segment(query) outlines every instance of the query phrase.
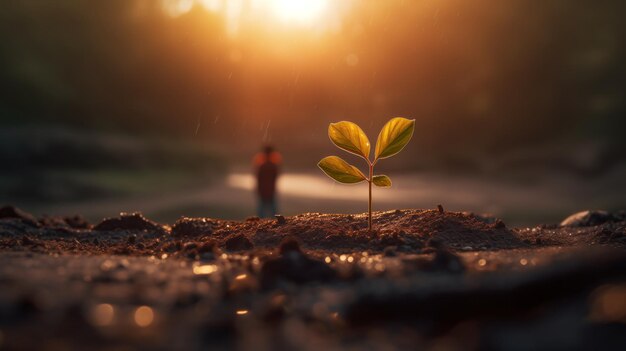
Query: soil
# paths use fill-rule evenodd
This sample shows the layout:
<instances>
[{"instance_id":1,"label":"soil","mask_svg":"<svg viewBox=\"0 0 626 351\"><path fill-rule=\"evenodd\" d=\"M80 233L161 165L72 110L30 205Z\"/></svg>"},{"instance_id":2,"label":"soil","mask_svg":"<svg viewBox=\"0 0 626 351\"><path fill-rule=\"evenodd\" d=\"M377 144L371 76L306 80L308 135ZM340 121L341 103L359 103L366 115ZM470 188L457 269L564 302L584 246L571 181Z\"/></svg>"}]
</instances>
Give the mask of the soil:
<instances>
[{"instance_id":1,"label":"soil","mask_svg":"<svg viewBox=\"0 0 626 351\"><path fill-rule=\"evenodd\" d=\"M124 214L93 224L78 216L39 218L8 205L0 211L0 349L207 349L365 349L446 349L450 350L579 349L624 349L626 342L626 228L625 212L611 213L592 211L575 215L558 225L541 225L531 228L509 228L500 219L464 212L448 212L441 208L430 210L399 210L373 213L374 231L367 231L366 214L348 215L312 213L272 219L249 218L244 221L228 221L211 218L182 218L171 225L156 223L138 213ZM151 317L140 317L148 309Z\"/></svg>"}]
</instances>

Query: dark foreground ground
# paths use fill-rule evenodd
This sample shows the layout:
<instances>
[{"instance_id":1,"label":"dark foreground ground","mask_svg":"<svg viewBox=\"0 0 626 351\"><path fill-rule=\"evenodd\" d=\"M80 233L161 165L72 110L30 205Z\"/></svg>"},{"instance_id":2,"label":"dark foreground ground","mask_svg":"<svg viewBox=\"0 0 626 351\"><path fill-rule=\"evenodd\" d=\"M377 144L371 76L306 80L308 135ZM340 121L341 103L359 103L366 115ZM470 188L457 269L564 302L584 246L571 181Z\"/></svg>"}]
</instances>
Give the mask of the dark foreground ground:
<instances>
[{"instance_id":1,"label":"dark foreground ground","mask_svg":"<svg viewBox=\"0 0 626 351\"><path fill-rule=\"evenodd\" d=\"M122 215L93 225L78 217L37 218L11 207L0 208L0 350L193 350L218 349L266 350L415 349L438 350L605 350L626 348L626 218L623 213L590 212L556 225L511 229L497 219L470 214L432 210L399 210L374 214L375 231L367 232L365 215L306 214L269 220L250 219L240 222L204 218L182 219L171 226L154 223L137 214Z\"/></svg>"}]
</instances>

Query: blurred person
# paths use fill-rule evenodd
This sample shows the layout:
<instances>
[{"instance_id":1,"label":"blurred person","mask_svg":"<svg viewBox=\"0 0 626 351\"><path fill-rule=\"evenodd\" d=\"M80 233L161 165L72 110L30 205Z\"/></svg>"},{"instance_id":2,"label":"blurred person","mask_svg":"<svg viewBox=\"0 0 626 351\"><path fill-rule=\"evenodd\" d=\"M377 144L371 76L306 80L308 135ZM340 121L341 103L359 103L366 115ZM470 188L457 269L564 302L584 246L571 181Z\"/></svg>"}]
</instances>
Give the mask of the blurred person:
<instances>
[{"instance_id":1,"label":"blurred person","mask_svg":"<svg viewBox=\"0 0 626 351\"><path fill-rule=\"evenodd\" d=\"M257 183L258 207L257 213L259 218L270 218L276 215L277 210L276 189L276 183L279 173L279 167L282 161L282 156L270 145L265 145L262 151L256 154L253 161Z\"/></svg>"}]
</instances>

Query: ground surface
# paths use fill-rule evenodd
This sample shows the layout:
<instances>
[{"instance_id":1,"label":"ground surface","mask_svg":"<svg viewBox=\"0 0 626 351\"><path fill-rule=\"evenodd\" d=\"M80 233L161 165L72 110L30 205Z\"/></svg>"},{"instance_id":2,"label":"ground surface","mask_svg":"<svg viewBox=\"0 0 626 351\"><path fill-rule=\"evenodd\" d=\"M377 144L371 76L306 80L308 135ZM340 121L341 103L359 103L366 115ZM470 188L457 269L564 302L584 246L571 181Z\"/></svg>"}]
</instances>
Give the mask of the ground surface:
<instances>
[{"instance_id":1,"label":"ground surface","mask_svg":"<svg viewBox=\"0 0 626 351\"><path fill-rule=\"evenodd\" d=\"M374 213L375 231L367 232L365 215L306 214L267 220L226 221L207 218L184 218L171 225L161 225L134 213L91 224L79 217L36 218L11 207L0 208L0 349L81 350L118 350L236 348L246 350L305 349L434 349L438 350L623 349L626 345L626 222L623 214L588 213L558 225L511 229L495 218L436 210L402 210Z\"/></svg>"}]
</instances>

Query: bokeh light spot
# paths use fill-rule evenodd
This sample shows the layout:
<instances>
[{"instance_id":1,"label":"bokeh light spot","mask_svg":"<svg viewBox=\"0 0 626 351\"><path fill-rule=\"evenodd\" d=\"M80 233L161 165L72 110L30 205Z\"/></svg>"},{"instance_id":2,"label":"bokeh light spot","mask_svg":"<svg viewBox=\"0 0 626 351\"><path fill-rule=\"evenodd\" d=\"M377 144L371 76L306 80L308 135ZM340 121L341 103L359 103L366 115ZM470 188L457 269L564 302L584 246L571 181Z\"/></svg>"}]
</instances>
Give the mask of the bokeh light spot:
<instances>
[{"instance_id":1,"label":"bokeh light spot","mask_svg":"<svg viewBox=\"0 0 626 351\"><path fill-rule=\"evenodd\" d=\"M140 306L135 310L134 317L135 322L138 326L142 327L146 327L152 324L154 320L154 313L153 309L147 306Z\"/></svg>"},{"instance_id":2,"label":"bokeh light spot","mask_svg":"<svg viewBox=\"0 0 626 351\"><path fill-rule=\"evenodd\" d=\"M216 265L200 265L198 266L194 266L193 269L193 273L197 275L206 275L211 274L218 270Z\"/></svg>"},{"instance_id":3,"label":"bokeh light spot","mask_svg":"<svg viewBox=\"0 0 626 351\"><path fill-rule=\"evenodd\" d=\"M114 319L115 313L114 307L110 304L98 304L91 309L89 313L89 319L93 325L100 326L107 326L112 324Z\"/></svg>"}]
</instances>

